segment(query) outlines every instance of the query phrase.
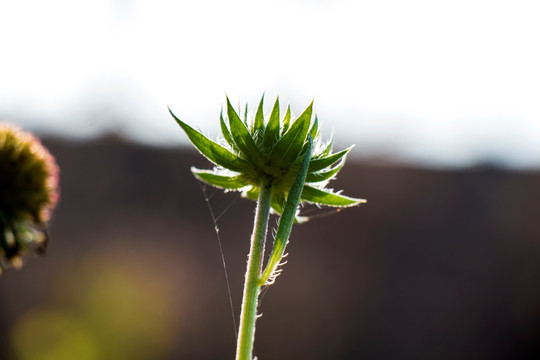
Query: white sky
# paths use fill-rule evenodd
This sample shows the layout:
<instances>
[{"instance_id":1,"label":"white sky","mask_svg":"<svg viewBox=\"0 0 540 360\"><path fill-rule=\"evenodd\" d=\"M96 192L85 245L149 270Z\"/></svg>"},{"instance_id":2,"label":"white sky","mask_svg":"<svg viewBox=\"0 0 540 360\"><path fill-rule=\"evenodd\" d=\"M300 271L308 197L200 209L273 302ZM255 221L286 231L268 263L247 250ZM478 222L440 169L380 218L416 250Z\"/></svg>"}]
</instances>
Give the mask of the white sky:
<instances>
[{"instance_id":1,"label":"white sky","mask_svg":"<svg viewBox=\"0 0 540 360\"><path fill-rule=\"evenodd\" d=\"M167 104L183 119L213 136L218 135L218 117L226 92L234 102L249 102L253 109L264 91L269 107L278 93L284 105L290 102L298 115L314 97L317 112L327 135L335 128L339 146L357 143L356 155L390 155L403 160L443 166L460 166L482 161L500 162L515 167L540 167L540 1L457 0L451 1L415 0L406 1L244 0L171 1L161 0L0 0L0 120L12 120L31 130L74 136L94 135L103 130L116 130L146 142L174 144L187 140L167 113Z\"/></svg>"}]
</instances>

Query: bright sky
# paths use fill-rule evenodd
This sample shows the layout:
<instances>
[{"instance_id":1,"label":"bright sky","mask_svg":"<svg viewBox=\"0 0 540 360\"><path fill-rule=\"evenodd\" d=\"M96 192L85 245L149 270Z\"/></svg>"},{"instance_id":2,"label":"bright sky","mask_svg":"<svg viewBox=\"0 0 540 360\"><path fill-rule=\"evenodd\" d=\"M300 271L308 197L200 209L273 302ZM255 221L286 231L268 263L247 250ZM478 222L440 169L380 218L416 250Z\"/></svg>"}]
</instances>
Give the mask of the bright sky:
<instances>
[{"instance_id":1,"label":"bright sky","mask_svg":"<svg viewBox=\"0 0 540 360\"><path fill-rule=\"evenodd\" d=\"M152 0L1 0L0 5L0 120L12 120L31 130L80 137L113 129L147 143L176 144L187 140L167 113L167 104L184 120L213 136L218 135L218 117L226 92L235 103L249 102L253 109L264 91L269 109L277 94L299 114L313 99L326 136L335 128L339 148L356 143L355 155L390 155L402 160L441 166L461 166L486 161L517 167L540 167L540 17L539 1L456 0L452 1L414 0L405 1L283 0L202 0L196 1Z\"/></svg>"}]
</instances>

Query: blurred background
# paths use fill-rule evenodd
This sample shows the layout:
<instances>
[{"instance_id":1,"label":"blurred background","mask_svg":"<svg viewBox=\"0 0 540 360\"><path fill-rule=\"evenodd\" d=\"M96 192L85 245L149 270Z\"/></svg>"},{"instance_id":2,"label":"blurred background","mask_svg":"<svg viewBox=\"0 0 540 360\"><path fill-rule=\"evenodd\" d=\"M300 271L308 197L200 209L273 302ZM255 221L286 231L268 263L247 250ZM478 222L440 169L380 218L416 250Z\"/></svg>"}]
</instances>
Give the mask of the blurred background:
<instances>
[{"instance_id":1,"label":"blurred background","mask_svg":"<svg viewBox=\"0 0 540 360\"><path fill-rule=\"evenodd\" d=\"M230 279L234 314L238 317L254 204L233 193L224 194L202 186L190 175L189 166L208 168L210 164L188 146L186 137L168 114L167 105L184 120L212 137L218 136L219 113L227 93L233 103L255 107L264 92L268 110L278 94L297 116L313 100L325 137L336 131L336 151L357 144L333 187L369 200L366 205L337 213L316 210L313 221L294 227L285 271L263 297L255 350L260 359L521 359L540 351L540 249L538 217L540 213L540 64L540 6L534 1L348 1L342 0L238 1L97 0L93 1L23 0L0 2L0 121L9 121L39 135L60 165L62 198L50 228L52 241L45 257L26 259L24 269L7 271L0 278L0 359L232 359L235 351L235 336L219 248L205 193L215 214L223 214L217 223Z\"/></svg>"}]
</instances>

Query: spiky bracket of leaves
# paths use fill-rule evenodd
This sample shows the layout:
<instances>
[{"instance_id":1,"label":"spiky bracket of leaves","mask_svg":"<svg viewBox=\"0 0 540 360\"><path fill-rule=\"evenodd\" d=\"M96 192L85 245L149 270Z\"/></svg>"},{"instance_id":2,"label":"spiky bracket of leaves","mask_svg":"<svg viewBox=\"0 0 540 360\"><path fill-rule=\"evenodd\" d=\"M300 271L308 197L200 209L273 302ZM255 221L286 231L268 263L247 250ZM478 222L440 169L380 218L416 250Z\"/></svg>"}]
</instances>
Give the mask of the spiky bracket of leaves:
<instances>
[{"instance_id":1,"label":"spiky bracket of leaves","mask_svg":"<svg viewBox=\"0 0 540 360\"><path fill-rule=\"evenodd\" d=\"M342 195L325 188L329 181L333 179L344 165L345 159L352 146L336 153L332 153L333 137L324 144L321 138L317 116L313 117L313 101L297 119L292 120L290 106L281 120L280 115L279 97L276 99L268 120L265 121L263 113L263 95L253 120L247 121L247 107L243 121L227 98L227 117L219 116L222 134L228 146L223 146L207 137L182 121L169 109L171 114L200 153L217 166L212 170L192 169L193 174L201 181L218 188L240 191L249 199L257 200L260 191L259 187L263 178L270 179L272 186L271 208L278 214L282 214L288 194L297 176L309 147L311 154L299 202L304 202L333 207L351 207L366 201ZM296 216L298 222L306 219Z\"/></svg>"}]
</instances>

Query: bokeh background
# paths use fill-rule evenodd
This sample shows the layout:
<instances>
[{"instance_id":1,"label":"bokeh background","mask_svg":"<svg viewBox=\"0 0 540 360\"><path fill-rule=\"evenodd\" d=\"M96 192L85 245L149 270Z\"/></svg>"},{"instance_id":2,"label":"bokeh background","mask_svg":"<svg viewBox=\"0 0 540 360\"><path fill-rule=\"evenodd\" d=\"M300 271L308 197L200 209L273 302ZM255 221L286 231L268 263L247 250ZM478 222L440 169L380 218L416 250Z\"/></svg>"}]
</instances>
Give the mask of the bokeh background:
<instances>
[{"instance_id":1,"label":"bokeh background","mask_svg":"<svg viewBox=\"0 0 540 360\"><path fill-rule=\"evenodd\" d=\"M235 193L224 194L202 186L190 175L190 165L206 168L210 165L187 145L187 139L167 113L167 108L214 138L218 135L218 116L226 94L237 104L248 102L253 110L264 92L268 110L277 95L298 114L313 100L326 137L335 129L337 150L356 144L333 188L368 199L368 204L336 213L312 208L313 221L294 227L285 271L264 295L256 335L256 353L260 359L527 359L539 354L540 324L540 225L540 93L539 6L533 1L343 1L151 1L139 0L53 1L21 0L0 2L0 121L9 121L41 136L61 167L62 198L50 228L52 240L46 256L26 259L24 269L6 271L0 278L0 359L230 359L234 356L235 334L217 235L208 205L221 217L217 222L230 281L234 315L238 317L254 204Z\"/></svg>"}]
</instances>

